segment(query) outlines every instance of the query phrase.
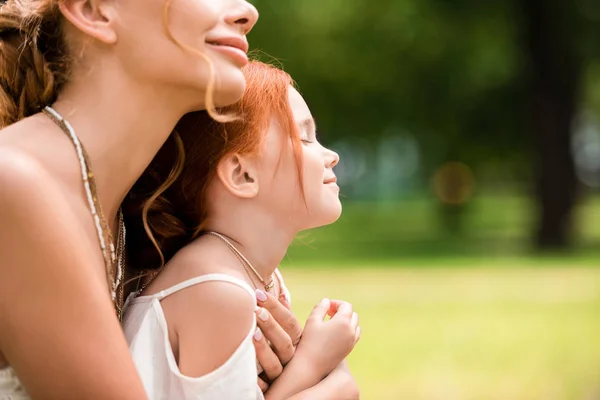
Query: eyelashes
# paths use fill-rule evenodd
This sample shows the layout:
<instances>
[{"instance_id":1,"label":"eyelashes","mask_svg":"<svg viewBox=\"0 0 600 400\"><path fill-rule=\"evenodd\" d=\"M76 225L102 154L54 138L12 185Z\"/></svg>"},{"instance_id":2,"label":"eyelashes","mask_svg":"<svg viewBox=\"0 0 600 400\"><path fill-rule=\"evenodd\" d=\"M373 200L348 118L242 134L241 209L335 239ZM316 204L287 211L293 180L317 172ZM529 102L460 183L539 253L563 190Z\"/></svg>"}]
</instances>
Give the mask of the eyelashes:
<instances>
[{"instance_id":1,"label":"eyelashes","mask_svg":"<svg viewBox=\"0 0 600 400\"><path fill-rule=\"evenodd\" d=\"M307 138L302 138L300 139L302 143L307 144L315 143L318 142L317 137L317 132L314 132L314 134L311 134L309 133Z\"/></svg>"}]
</instances>

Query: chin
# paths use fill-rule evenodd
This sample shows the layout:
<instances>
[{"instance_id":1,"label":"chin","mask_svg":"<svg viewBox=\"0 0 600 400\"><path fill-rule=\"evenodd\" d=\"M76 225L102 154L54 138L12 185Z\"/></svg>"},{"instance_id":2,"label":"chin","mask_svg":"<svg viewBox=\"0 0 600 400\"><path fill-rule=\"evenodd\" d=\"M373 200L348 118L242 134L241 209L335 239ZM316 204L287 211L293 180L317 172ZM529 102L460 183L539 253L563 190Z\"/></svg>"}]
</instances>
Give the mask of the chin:
<instances>
[{"instance_id":1,"label":"chin","mask_svg":"<svg viewBox=\"0 0 600 400\"><path fill-rule=\"evenodd\" d=\"M342 206L340 201L337 204L327 208L323 209L319 214L314 216L311 220L311 225L302 230L317 228L332 224L340 218L342 211Z\"/></svg>"},{"instance_id":2,"label":"chin","mask_svg":"<svg viewBox=\"0 0 600 400\"><path fill-rule=\"evenodd\" d=\"M336 207L332 207L332 209L330 215L330 221L326 224L331 224L337 221L340 217L342 213L342 206L341 202L338 201Z\"/></svg>"},{"instance_id":3,"label":"chin","mask_svg":"<svg viewBox=\"0 0 600 400\"><path fill-rule=\"evenodd\" d=\"M242 99L246 86L246 82L241 70L236 70L237 73L230 73L225 76L221 75L217 87L216 87L214 99L216 107L224 107L235 103Z\"/></svg>"}]
</instances>

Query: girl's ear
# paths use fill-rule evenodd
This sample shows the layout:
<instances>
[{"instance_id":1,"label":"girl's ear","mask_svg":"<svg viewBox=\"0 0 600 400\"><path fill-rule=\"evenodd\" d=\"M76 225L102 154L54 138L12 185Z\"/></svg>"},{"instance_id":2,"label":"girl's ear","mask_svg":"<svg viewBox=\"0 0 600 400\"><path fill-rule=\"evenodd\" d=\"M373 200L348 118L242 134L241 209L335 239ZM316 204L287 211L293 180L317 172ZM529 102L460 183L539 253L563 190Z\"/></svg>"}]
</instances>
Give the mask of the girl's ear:
<instances>
[{"instance_id":1,"label":"girl's ear","mask_svg":"<svg viewBox=\"0 0 600 400\"><path fill-rule=\"evenodd\" d=\"M229 192L238 197L245 198L253 198L258 194L259 188L258 174L255 161L248 157L236 153L225 156L220 162L217 167L217 176L220 181Z\"/></svg>"}]
</instances>

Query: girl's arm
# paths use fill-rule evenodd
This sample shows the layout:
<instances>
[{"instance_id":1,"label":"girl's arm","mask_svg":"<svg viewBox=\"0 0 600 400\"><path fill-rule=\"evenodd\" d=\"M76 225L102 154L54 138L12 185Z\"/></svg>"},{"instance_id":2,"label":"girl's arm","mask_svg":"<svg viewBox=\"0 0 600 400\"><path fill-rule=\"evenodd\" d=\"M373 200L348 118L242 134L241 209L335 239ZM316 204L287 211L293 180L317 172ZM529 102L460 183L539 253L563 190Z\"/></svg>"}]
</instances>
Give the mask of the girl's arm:
<instances>
[{"instance_id":1,"label":"girl's arm","mask_svg":"<svg viewBox=\"0 0 600 400\"><path fill-rule=\"evenodd\" d=\"M179 369L183 375L190 377L201 377L213 371L224 364L233 354L250 332L253 322L254 302L245 289L227 282L217 281L209 281L185 289L166 298L161 302L168 322L170 334L176 336L177 347L173 349L177 356ZM176 267L175 263L170 267Z\"/></svg>"},{"instance_id":2,"label":"girl's arm","mask_svg":"<svg viewBox=\"0 0 600 400\"><path fill-rule=\"evenodd\" d=\"M287 364L292 360L296 345L301 338L302 328L299 322L292 312L285 298L277 299L267 293L267 299L263 301L258 300L260 308L257 312L258 316L257 320L263 334L261 339L254 342L258 360L265 371L265 380L259 379L259 385L263 391L267 392L269 385L266 381L271 383L280 376L284 369L283 365ZM341 400L358 398L358 388L344 360L334 371L321 381L316 377L311 380L306 380L301 389L306 389L290 399L321 399ZM291 371L286 366L286 376L306 376L306 371L301 365L297 372ZM266 393L267 399L271 396Z\"/></svg>"},{"instance_id":3,"label":"girl's arm","mask_svg":"<svg viewBox=\"0 0 600 400\"><path fill-rule=\"evenodd\" d=\"M192 377L202 376L214 370L226 362L246 336L252 324L252 310L254 305L245 290L233 285L217 281L204 283L195 287L187 288L175 297L171 296L163 300L163 308L172 327L171 334L177 336L177 346L174 350L178 355L179 370L185 375ZM300 385L310 388L295 395L284 395L277 399L292 400L356 400L358 393L354 380L348 370L346 363L342 362L324 379L317 378L313 381L309 379ZM281 377L286 383L280 381L279 385L286 385L285 392L297 394L296 383L301 376L306 376L307 364L302 369L298 362L296 367L290 366ZM267 391L266 400L273 398ZM207 329L207 321L210 321L210 329ZM323 315L328 310L324 308ZM194 318L188 317L194 314Z\"/></svg>"},{"instance_id":4,"label":"girl's arm","mask_svg":"<svg viewBox=\"0 0 600 400\"><path fill-rule=\"evenodd\" d=\"M345 359L336 369L318 384L291 397L287 400L359 400L360 396L358 385L348 368Z\"/></svg>"},{"instance_id":5,"label":"girl's arm","mask_svg":"<svg viewBox=\"0 0 600 400\"><path fill-rule=\"evenodd\" d=\"M280 400L289 399L310 389L319 393L328 392L329 383L324 388L317 387L326 377L339 368L341 363L354 347L360 336L360 330L358 326L358 317L352 310L352 306L348 303L324 299L315 306L308 319L303 337L295 356L285 367L282 373L265 393L266 400ZM332 319L324 321L326 315L330 315Z\"/></svg>"},{"instance_id":6,"label":"girl's arm","mask_svg":"<svg viewBox=\"0 0 600 400\"><path fill-rule=\"evenodd\" d=\"M105 269L96 241L85 241L90 235L82 226L93 229L91 215L88 221L80 221L76 215L84 215L82 210L72 210L65 201L65 193L56 186L53 178L34 162L24 156L0 152L0 351L15 370L32 399L120 399L137 400L147 398L135 368L109 296L105 274Z\"/></svg>"}]
</instances>

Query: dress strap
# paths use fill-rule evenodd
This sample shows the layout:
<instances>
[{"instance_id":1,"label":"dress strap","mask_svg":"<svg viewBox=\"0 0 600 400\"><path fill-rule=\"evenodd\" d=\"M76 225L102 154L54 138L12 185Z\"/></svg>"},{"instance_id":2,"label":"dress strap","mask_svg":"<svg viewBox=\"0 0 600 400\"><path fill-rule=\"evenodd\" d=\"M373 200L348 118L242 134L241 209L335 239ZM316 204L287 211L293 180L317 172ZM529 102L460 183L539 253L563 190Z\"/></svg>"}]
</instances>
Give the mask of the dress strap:
<instances>
[{"instance_id":1,"label":"dress strap","mask_svg":"<svg viewBox=\"0 0 600 400\"><path fill-rule=\"evenodd\" d=\"M217 281L230 283L245 289L251 297L255 297L255 292L248 283L240 279L224 274L214 273L200 276L189 279L163 290L153 295L137 297L141 299L145 297L150 297L154 299L162 300L168 296L187 288L195 285L207 282L213 282Z\"/></svg>"}]
</instances>

